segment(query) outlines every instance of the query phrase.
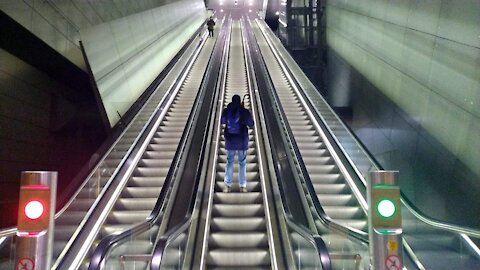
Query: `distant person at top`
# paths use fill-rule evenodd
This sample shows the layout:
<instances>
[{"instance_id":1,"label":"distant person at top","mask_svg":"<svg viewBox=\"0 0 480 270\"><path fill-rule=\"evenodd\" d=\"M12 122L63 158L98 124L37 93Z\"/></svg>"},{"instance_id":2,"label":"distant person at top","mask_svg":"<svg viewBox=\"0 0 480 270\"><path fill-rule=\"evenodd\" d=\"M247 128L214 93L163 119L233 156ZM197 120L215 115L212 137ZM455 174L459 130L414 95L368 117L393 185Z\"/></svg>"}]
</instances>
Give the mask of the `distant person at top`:
<instances>
[{"instance_id":1,"label":"distant person at top","mask_svg":"<svg viewBox=\"0 0 480 270\"><path fill-rule=\"evenodd\" d=\"M214 25L215 27L215 21L213 20L213 16L211 16L209 20L207 22L207 27L209 32L209 36L212 37L213 37Z\"/></svg>"},{"instance_id":2,"label":"distant person at top","mask_svg":"<svg viewBox=\"0 0 480 270\"><path fill-rule=\"evenodd\" d=\"M249 111L242 106L239 95L234 95L231 102L222 113L221 119L221 123L225 125L224 133L225 141L225 146L227 153L226 170L224 180L225 186L223 191L227 193L231 191L235 155L237 152L239 168L238 179L240 188L240 192L247 192L246 184L246 158L248 147L248 127L252 128L254 124L252 116Z\"/></svg>"}]
</instances>

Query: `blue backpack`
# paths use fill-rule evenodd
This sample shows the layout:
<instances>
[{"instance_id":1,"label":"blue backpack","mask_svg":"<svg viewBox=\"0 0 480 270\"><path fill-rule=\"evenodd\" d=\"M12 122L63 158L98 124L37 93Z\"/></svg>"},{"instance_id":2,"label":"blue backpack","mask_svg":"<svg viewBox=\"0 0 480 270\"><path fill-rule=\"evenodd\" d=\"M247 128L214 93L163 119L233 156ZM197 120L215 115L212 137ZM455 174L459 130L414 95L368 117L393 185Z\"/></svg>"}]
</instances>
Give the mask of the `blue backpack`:
<instances>
[{"instance_id":1,"label":"blue backpack","mask_svg":"<svg viewBox=\"0 0 480 270\"><path fill-rule=\"evenodd\" d=\"M241 115L240 108L239 109L232 111L231 110L227 117L227 122L226 126L227 128L227 132L230 134L239 134L242 132L241 131L240 113Z\"/></svg>"}]
</instances>

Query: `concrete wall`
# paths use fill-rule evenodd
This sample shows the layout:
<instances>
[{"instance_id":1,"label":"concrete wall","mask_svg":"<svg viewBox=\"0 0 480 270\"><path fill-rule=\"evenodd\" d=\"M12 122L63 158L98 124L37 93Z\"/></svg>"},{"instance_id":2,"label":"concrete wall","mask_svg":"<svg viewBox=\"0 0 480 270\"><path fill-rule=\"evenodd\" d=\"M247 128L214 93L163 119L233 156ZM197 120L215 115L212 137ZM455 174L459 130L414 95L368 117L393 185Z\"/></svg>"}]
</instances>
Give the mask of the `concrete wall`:
<instances>
[{"instance_id":1,"label":"concrete wall","mask_svg":"<svg viewBox=\"0 0 480 270\"><path fill-rule=\"evenodd\" d=\"M186 0L169 4L108 22L80 31L83 44L105 108L110 124L114 126L130 107L145 90L154 79L163 69L204 21L207 15L204 2L200 0Z\"/></svg>"},{"instance_id":2,"label":"concrete wall","mask_svg":"<svg viewBox=\"0 0 480 270\"><path fill-rule=\"evenodd\" d=\"M95 140L95 129L88 125L88 119L77 119L84 116L88 108L79 107L71 101L63 97L63 92L67 91L65 86L28 64L0 48L0 193L0 228L15 225L16 221L20 174L24 170L52 170L59 171L59 193L66 186L75 175L77 170L89 159L89 155L98 148L99 140Z\"/></svg>"},{"instance_id":3,"label":"concrete wall","mask_svg":"<svg viewBox=\"0 0 480 270\"><path fill-rule=\"evenodd\" d=\"M478 199L480 195L480 100L480 2L471 0L328 0L326 13L327 19L327 40L329 48L329 72L331 77L336 77L335 89L351 94L353 111L352 125L358 135L386 168L401 170L403 189L425 211L435 217L469 225L480 225ZM346 80L340 85L341 77L346 73Z\"/></svg>"},{"instance_id":4,"label":"concrete wall","mask_svg":"<svg viewBox=\"0 0 480 270\"><path fill-rule=\"evenodd\" d=\"M85 65L78 42L80 39L79 30L150 9L169 3L174 1L152 0L131 1L127 0L118 1L110 0L105 1L89 0L2 0L0 3L0 9L23 26L75 64L85 70Z\"/></svg>"}]
</instances>

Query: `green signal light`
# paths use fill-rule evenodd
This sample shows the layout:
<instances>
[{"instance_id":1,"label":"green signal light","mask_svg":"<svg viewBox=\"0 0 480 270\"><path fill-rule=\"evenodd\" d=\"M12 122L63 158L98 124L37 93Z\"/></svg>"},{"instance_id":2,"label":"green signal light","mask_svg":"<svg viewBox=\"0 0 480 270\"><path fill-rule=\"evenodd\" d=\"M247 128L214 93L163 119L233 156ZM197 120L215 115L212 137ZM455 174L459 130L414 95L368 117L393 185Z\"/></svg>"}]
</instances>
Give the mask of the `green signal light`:
<instances>
[{"instance_id":1,"label":"green signal light","mask_svg":"<svg viewBox=\"0 0 480 270\"><path fill-rule=\"evenodd\" d=\"M392 217L395 213L396 209L394 202L390 199L380 199L377 205L377 211L380 216L384 218L388 218Z\"/></svg>"}]
</instances>

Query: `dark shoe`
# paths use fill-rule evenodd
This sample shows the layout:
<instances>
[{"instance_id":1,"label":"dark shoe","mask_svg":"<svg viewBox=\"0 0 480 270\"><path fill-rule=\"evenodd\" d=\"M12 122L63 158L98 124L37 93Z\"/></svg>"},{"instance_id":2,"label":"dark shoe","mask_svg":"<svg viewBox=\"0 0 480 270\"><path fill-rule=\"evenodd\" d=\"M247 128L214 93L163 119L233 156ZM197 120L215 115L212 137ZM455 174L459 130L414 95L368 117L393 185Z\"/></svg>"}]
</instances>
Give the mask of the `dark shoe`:
<instances>
[{"instance_id":1,"label":"dark shoe","mask_svg":"<svg viewBox=\"0 0 480 270\"><path fill-rule=\"evenodd\" d=\"M247 188L245 187L240 187L240 192L244 193L248 192Z\"/></svg>"},{"instance_id":2,"label":"dark shoe","mask_svg":"<svg viewBox=\"0 0 480 270\"><path fill-rule=\"evenodd\" d=\"M231 191L231 187L225 185L224 189L223 190L224 193L230 193Z\"/></svg>"}]
</instances>

